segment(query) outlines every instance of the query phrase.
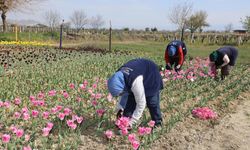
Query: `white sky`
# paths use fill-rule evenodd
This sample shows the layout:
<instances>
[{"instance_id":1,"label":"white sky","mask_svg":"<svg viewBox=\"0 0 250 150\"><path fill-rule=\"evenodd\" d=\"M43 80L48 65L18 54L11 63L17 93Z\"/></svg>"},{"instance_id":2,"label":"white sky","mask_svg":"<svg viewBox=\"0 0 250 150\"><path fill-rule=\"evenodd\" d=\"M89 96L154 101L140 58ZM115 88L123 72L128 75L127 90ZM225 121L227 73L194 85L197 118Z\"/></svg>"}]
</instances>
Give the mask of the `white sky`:
<instances>
[{"instance_id":1,"label":"white sky","mask_svg":"<svg viewBox=\"0 0 250 150\"><path fill-rule=\"evenodd\" d=\"M103 17L106 23L104 27L109 27L109 20L111 20L113 28L122 28L127 27L137 29L144 29L147 27L157 27L158 29L171 30L175 30L176 26L171 23L168 18L168 15L172 8L178 4L187 1L185 0L48 0L42 3L41 4L40 2L38 7L33 8L32 11L27 11L26 13L12 12L8 14L8 19L15 20L35 20L43 23L44 18L43 16L46 11L50 10L54 10L60 13L61 17L67 21L69 21L69 19L74 10L84 10L88 17L99 15ZM207 22L211 25L205 30L224 30L226 25L232 23L234 29L242 29L242 25L239 18L243 18L246 16L250 16L250 0L189 0L189 2L193 4L193 12L200 10L206 11L208 15Z\"/></svg>"}]
</instances>

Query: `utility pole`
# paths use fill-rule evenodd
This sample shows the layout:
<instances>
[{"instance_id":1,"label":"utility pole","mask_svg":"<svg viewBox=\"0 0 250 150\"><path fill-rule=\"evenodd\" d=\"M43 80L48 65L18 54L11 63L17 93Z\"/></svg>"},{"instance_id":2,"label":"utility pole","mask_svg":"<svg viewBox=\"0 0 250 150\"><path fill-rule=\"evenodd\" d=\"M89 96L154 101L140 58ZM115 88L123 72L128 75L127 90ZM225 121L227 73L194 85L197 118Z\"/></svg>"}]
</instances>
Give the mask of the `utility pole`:
<instances>
[{"instance_id":1,"label":"utility pole","mask_svg":"<svg viewBox=\"0 0 250 150\"><path fill-rule=\"evenodd\" d=\"M64 20L62 20L62 22L60 26L60 43L59 47L61 50L62 46L62 38L63 26Z\"/></svg>"},{"instance_id":2,"label":"utility pole","mask_svg":"<svg viewBox=\"0 0 250 150\"><path fill-rule=\"evenodd\" d=\"M112 49L111 46L112 42L111 44L112 40L111 37L112 39L112 28L111 21L110 19L110 24L109 37L109 51L113 50Z\"/></svg>"}]
</instances>

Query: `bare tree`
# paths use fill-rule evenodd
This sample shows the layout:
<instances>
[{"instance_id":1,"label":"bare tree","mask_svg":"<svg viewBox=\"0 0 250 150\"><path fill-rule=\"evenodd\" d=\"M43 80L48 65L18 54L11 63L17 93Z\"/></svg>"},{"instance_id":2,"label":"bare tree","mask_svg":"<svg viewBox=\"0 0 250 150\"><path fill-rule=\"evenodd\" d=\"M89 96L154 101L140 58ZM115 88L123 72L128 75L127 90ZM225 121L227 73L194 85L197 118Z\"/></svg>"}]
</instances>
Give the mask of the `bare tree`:
<instances>
[{"instance_id":1,"label":"bare tree","mask_svg":"<svg viewBox=\"0 0 250 150\"><path fill-rule=\"evenodd\" d=\"M181 31L181 40L183 40L183 37L186 26L186 21L190 15L191 11L192 11L193 5L189 3L186 0L186 2L181 4L177 4L170 12L169 16L169 20L174 24L177 25L179 31Z\"/></svg>"},{"instance_id":2,"label":"bare tree","mask_svg":"<svg viewBox=\"0 0 250 150\"><path fill-rule=\"evenodd\" d=\"M202 33L202 28L205 27L209 26L209 25L206 21L208 15L207 14L205 11L197 11L197 12L190 16L186 22L187 28L190 30L191 34L191 41L193 44L194 38L194 31L195 33L198 29L200 33L201 31Z\"/></svg>"},{"instance_id":3,"label":"bare tree","mask_svg":"<svg viewBox=\"0 0 250 150\"><path fill-rule=\"evenodd\" d=\"M231 32L233 28L233 24L231 23L230 23L226 25L225 28L225 32Z\"/></svg>"},{"instance_id":4,"label":"bare tree","mask_svg":"<svg viewBox=\"0 0 250 150\"><path fill-rule=\"evenodd\" d=\"M80 30L84 28L84 27L88 22L87 16L83 10L75 10L72 15L70 19L72 23L77 30L78 33Z\"/></svg>"},{"instance_id":5,"label":"bare tree","mask_svg":"<svg viewBox=\"0 0 250 150\"><path fill-rule=\"evenodd\" d=\"M26 10L27 8L27 7L36 4L34 3L45 1L43 0L0 0L0 9L1 17L3 25L3 32L7 31L6 30L7 22L6 23L7 16L7 12L17 10L15 11L19 11L25 8Z\"/></svg>"},{"instance_id":6,"label":"bare tree","mask_svg":"<svg viewBox=\"0 0 250 150\"><path fill-rule=\"evenodd\" d=\"M51 32L52 31L57 27L59 26L61 19L60 13L56 12L58 11L48 10L50 11L45 12L44 17L46 24L51 28Z\"/></svg>"},{"instance_id":7,"label":"bare tree","mask_svg":"<svg viewBox=\"0 0 250 150\"><path fill-rule=\"evenodd\" d=\"M96 16L91 18L90 20L90 24L93 29L97 29L104 25L105 23L105 22L102 17L103 16L98 15Z\"/></svg>"},{"instance_id":8,"label":"bare tree","mask_svg":"<svg viewBox=\"0 0 250 150\"><path fill-rule=\"evenodd\" d=\"M249 33L250 31L250 16L246 16L243 20L241 17L241 22L243 26L243 28L247 30Z\"/></svg>"},{"instance_id":9,"label":"bare tree","mask_svg":"<svg viewBox=\"0 0 250 150\"><path fill-rule=\"evenodd\" d=\"M190 16L186 23L187 23L187 28L190 29L191 33L194 33L198 28L200 32L201 30L202 32L202 28L205 27L209 26L209 25L206 21L208 15L207 14L205 11L199 11Z\"/></svg>"}]
</instances>

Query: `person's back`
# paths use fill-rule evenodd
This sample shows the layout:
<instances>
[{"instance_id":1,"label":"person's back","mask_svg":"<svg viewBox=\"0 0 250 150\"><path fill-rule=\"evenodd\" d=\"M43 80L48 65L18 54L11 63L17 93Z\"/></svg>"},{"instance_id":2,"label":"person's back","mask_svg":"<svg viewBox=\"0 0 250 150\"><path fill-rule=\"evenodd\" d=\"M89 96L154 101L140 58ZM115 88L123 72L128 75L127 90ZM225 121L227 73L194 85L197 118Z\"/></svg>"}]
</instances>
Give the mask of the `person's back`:
<instances>
[{"instance_id":1,"label":"person's back","mask_svg":"<svg viewBox=\"0 0 250 150\"><path fill-rule=\"evenodd\" d=\"M158 90L162 89L163 85L161 76L159 72L158 66L153 62L150 60L140 58L142 59L135 59L131 60L122 66L119 70L123 72L126 81L126 86L129 88L131 88L132 84L136 78L140 75L143 75L143 82L145 90L146 96L151 96L155 94Z\"/></svg>"},{"instance_id":2,"label":"person's back","mask_svg":"<svg viewBox=\"0 0 250 150\"><path fill-rule=\"evenodd\" d=\"M220 54L222 58L226 55L228 56L230 60L229 65L234 66L235 64L235 63L238 53L237 49L231 46L226 46L221 48L220 47L217 51L219 52L219 56Z\"/></svg>"},{"instance_id":3,"label":"person's back","mask_svg":"<svg viewBox=\"0 0 250 150\"><path fill-rule=\"evenodd\" d=\"M222 68L221 69L221 79L223 79L229 74L231 67L235 65L238 54L238 50L235 48L231 46L225 46L220 48L215 51L213 51L209 56L211 69L215 64L216 69Z\"/></svg>"},{"instance_id":4,"label":"person's back","mask_svg":"<svg viewBox=\"0 0 250 150\"><path fill-rule=\"evenodd\" d=\"M187 54L187 50L186 46L184 42L179 40L174 40L170 42L167 47L166 50L170 47L168 46L175 46L177 50L179 47L180 46L181 46L183 51L183 54L186 55Z\"/></svg>"}]
</instances>

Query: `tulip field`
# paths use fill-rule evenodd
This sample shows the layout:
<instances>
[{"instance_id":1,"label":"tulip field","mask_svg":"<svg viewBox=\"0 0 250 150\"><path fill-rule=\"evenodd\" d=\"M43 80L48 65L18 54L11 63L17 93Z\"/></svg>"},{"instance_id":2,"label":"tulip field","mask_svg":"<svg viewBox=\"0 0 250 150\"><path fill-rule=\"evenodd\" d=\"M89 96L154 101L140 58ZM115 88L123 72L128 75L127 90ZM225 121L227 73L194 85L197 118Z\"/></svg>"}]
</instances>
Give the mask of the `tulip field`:
<instances>
[{"instance_id":1,"label":"tulip field","mask_svg":"<svg viewBox=\"0 0 250 150\"><path fill-rule=\"evenodd\" d=\"M146 109L139 126L131 130L127 130L128 118L123 117L119 120L116 120L116 115L115 108L117 100L110 95L107 89L107 79L113 73L124 63L131 59L140 57L149 58L158 64L164 66L164 61L163 56L153 55L147 55L147 53L124 51L114 51L110 52L67 49L60 50L55 48L43 46L25 46L3 45L0 52L0 149L20 149L24 150L41 149L151 149L152 143L168 132L186 117L193 116L197 121L201 120L210 122L212 125L218 119L225 114L225 109L243 93L249 92L250 86L250 73L249 66L240 64L233 68L229 77L222 81L208 67L209 62L207 58L195 57L187 57L182 69L179 73L162 69L161 73L164 83L164 88L161 92L161 108L163 116L163 126L159 129L153 129L154 122L150 118L148 110ZM120 133L116 126L121 129Z\"/></svg>"}]
</instances>

